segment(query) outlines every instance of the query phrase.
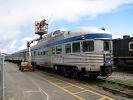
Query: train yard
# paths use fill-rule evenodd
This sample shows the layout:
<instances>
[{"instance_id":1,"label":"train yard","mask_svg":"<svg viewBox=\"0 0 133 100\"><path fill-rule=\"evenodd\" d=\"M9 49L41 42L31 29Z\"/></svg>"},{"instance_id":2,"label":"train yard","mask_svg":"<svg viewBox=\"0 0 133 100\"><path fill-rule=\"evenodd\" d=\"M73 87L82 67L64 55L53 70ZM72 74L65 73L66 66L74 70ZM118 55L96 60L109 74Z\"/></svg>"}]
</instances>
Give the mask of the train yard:
<instances>
[{"instance_id":1,"label":"train yard","mask_svg":"<svg viewBox=\"0 0 133 100\"><path fill-rule=\"evenodd\" d=\"M133 99L133 75L131 74L122 73L118 72L113 72L120 69L125 69L129 71L129 68L132 69L133 61L132 62L133 50L133 46L132 37L128 36L124 36L123 39L112 39L112 34L107 30L104 27L100 28L82 28L70 30L56 30L48 34L48 24L45 19L41 21L37 21L35 25L36 27L35 34L37 34L41 37L34 39L27 42L27 48L13 53L5 56L5 61L10 61L5 63L5 100L66 100L128 100ZM36 45L32 46L31 45L34 41L38 41Z\"/></svg>"},{"instance_id":2,"label":"train yard","mask_svg":"<svg viewBox=\"0 0 133 100\"><path fill-rule=\"evenodd\" d=\"M57 74L49 73L45 71L36 70L35 72L20 72L18 66L15 64L6 62L5 65L5 100L128 100L126 99L130 100L130 98L127 98L115 95L109 92L105 91L100 87L95 84L90 84L92 83L88 81L88 83L84 81L83 82L78 80L67 78L64 77Z\"/></svg>"}]
</instances>

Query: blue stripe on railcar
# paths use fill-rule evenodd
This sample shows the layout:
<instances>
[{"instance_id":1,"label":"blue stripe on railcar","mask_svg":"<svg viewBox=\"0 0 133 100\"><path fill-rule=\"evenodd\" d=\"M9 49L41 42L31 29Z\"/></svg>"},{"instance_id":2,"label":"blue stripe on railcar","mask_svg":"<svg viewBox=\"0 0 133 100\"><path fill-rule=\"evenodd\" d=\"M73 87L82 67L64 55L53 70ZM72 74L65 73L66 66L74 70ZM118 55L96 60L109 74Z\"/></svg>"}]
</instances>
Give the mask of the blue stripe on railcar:
<instances>
[{"instance_id":1,"label":"blue stripe on railcar","mask_svg":"<svg viewBox=\"0 0 133 100\"><path fill-rule=\"evenodd\" d=\"M56 41L52 43L45 44L41 45L37 45L31 48L31 50L36 50L48 47L56 45L65 43L70 42L78 41L84 39L102 39L107 38L111 39L112 37L112 35L111 34L101 33L97 33L93 34L88 34L76 36L68 38L62 40Z\"/></svg>"}]
</instances>

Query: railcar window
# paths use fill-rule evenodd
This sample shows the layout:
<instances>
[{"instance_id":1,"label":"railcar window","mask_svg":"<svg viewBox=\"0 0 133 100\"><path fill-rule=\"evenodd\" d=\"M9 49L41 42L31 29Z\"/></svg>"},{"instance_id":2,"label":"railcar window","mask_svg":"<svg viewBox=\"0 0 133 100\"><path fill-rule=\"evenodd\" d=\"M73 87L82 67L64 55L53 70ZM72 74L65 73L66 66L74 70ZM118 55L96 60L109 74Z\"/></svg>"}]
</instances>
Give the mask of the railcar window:
<instances>
[{"instance_id":1,"label":"railcar window","mask_svg":"<svg viewBox=\"0 0 133 100\"><path fill-rule=\"evenodd\" d=\"M41 55L41 52L38 51L38 55Z\"/></svg>"},{"instance_id":2,"label":"railcar window","mask_svg":"<svg viewBox=\"0 0 133 100\"><path fill-rule=\"evenodd\" d=\"M34 56L33 53L34 52L31 52L31 56Z\"/></svg>"},{"instance_id":3,"label":"railcar window","mask_svg":"<svg viewBox=\"0 0 133 100\"><path fill-rule=\"evenodd\" d=\"M43 55L45 55L45 51L43 51Z\"/></svg>"},{"instance_id":4,"label":"railcar window","mask_svg":"<svg viewBox=\"0 0 133 100\"><path fill-rule=\"evenodd\" d=\"M41 55L43 55L43 52L41 50Z\"/></svg>"},{"instance_id":5,"label":"railcar window","mask_svg":"<svg viewBox=\"0 0 133 100\"><path fill-rule=\"evenodd\" d=\"M67 53L71 53L71 44L65 44L65 52Z\"/></svg>"},{"instance_id":6,"label":"railcar window","mask_svg":"<svg viewBox=\"0 0 133 100\"><path fill-rule=\"evenodd\" d=\"M49 55L49 51L46 51L46 55Z\"/></svg>"},{"instance_id":7,"label":"railcar window","mask_svg":"<svg viewBox=\"0 0 133 100\"><path fill-rule=\"evenodd\" d=\"M133 49L133 43L130 43L130 49Z\"/></svg>"},{"instance_id":8,"label":"railcar window","mask_svg":"<svg viewBox=\"0 0 133 100\"><path fill-rule=\"evenodd\" d=\"M56 45L56 54L61 54L62 50L62 45L58 45L57 47Z\"/></svg>"},{"instance_id":9,"label":"railcar window","mask_svg":"<svg viewBox=\"0 0 133 100\"><path fill-rule=\"evenodd\" d=\"M84 52L94 51L94 41L86 41L82 42L83 53Z\"/></svg>"},{"instance_id":10,"label":"railcar window","mask_svg":"<svg viewBox=\"0 0 133 100\"><path fill-rule=\"evenodd\" d=\"M104 51L109 51L110 49L110 42L106 41L104 43Z\"/></svg>"},{"instance_id":11,"label":"railcar window","mask_svg":"<svg viewBox=\"0 0 133 100\"><path fill-rule=\"evenodd\" d=\"M80 42L76 42L78 43L73 43L72 46L72 51L75 52L73 53L80 52Z\"/></svg>"},{"instance_id":12,"label":"railcar window","mask_svg":"<svg viewBox=\"0 0 133 100\"><path fill-rule=\"evenodd\" d=\"M55 47L52 47L52 54L55 54Z\"/></svg>"},{"instance_id":13,"label":"railcar window","mask_svg":"<svg viewBox=\"0 0 133 100\"><path fill-rule=\"evenodd\" d=\"M32 54L34 56L35 56L33 51Z\"/></svg>"},{"instance_id":14,"label":"railcar window","mask_svg":"<svg viewBox=\"0 0 133 100\"><path fill-rule=\"evenodd\" d=\"M36 51L34 51L34 56L36 56Z\"/></svg>"}]
</instances>

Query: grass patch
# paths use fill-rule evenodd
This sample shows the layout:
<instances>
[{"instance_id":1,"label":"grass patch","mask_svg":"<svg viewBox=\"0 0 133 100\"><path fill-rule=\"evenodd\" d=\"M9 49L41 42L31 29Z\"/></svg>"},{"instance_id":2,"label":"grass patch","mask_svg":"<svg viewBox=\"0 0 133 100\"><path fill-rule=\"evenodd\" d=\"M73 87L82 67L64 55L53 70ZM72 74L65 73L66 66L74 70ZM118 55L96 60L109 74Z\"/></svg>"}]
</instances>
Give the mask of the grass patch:
<instances>
[{"instance_id":1,"label":"grass patch","mask_svg":"<svg viewBox=\"0 0 133 100\"><path fill-rule=\"evenodd\" d=\"M129 80L125 80L115 79L111 80L105 77L100 77L102 76L98 77L98 79L110 81L117 83L123 84L124 85L133 86L133 81Z\"/></svg>"},{"instance_id":2,"label":"grass patch","mask_svg":"<svg viewBox=\"0 0 133 100\"><path fill-rule=\"evenodd\" d=\"M124 89L122 87L116 84L106 83L106 82L100 85L103 87L104 87L115 90L119 90L122 91Z\"/></svg>"},{"instance_id":3,"label":"grass patch","mask_svg":"<svg viewBox=\"0 0 133 100\"><path fill-rule=\"evenodd\" d=\"M111 80L111 81L122 84L130 86L133 86L133 81L127 80L123 80L113 79L115 80Z\"/></svg>"}]
</instances>

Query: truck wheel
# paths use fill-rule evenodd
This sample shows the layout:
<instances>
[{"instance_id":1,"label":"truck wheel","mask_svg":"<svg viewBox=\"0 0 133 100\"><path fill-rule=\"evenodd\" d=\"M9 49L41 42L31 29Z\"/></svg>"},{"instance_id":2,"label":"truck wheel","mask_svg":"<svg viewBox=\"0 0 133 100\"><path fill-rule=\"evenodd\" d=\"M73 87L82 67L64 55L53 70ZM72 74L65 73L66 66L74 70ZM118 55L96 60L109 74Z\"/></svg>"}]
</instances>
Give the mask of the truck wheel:
<instances>
[{"instance_id":1,"label":"truck wheel","mask_svg":"<svg viewBox=\"0 0 133 100\"><path fill-rule=\"evenodd\" d=\"M22 70L21 68L22 72L24 71L23 67Z\"/></svg>"},{"instance_id":2,"label":"truck wheel","mask_svg":"<svg viewBox=\"0 0 133 100\"><path fill-rule=\"evenodd\" d=\"M19 66L19 70L21 70L21 66Z\"/></svg>"},{"instance_id":3,"label":"truck wheel","mask_svg":"<svg viewBox=\"0 0 133 100\"><path fill-rule=\"evenodd\" d=\"M35 70L35 68L33 68L33 73Z\"/></svg>"}]
</instances>

